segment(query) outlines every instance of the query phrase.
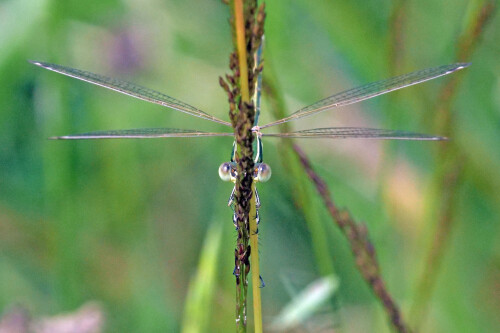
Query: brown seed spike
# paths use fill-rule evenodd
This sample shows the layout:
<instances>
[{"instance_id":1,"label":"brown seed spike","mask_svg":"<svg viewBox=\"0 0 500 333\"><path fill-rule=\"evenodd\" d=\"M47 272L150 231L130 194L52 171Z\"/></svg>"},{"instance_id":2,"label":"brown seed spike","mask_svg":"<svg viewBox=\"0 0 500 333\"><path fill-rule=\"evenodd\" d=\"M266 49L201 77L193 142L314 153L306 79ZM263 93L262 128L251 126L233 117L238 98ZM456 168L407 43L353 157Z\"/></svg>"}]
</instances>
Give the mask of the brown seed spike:
<instances>
[{"instance_id":1,"label":"brown seed spike","mask_svg":"<svg viewBox=\"0 0 500 333\"><path fill-rule=\"evenodd\" d=\"M219 83L222 88L227 92L230 93L230 89L228 85L225 81L220 75L219 78Z\"/></svg>"},{"instance_id":2,"label":"brown seed spike","mask_svg":"<svg viewBox=\"0 0 500 333\"><path fill-rule=\"evenodd\" d=\"M226 79L231 85L233 88L236 84L236 82L234 78L234 77L228 74L226 74Z\"/></svg>"}]
</instances>

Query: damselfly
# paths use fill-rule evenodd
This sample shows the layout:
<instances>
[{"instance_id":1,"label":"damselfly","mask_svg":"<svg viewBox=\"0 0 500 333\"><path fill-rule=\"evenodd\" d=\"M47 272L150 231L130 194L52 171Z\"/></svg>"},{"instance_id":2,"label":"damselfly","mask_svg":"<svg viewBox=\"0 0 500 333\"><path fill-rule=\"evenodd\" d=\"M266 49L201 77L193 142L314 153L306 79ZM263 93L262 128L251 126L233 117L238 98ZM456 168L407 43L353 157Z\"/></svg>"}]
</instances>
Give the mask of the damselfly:
<instances>
[{"instance_id":1,"label":"damselfly","mask_svg":"<svg viewBox=\"0 0 500 333\"><path fill-rule=\"evenodd\" d=\"M256 109L255 121L252 131L255 136L255 148L254 155L255 169L253 177L255 182L264 182L270 179L272 169L262 161L262 137L301 138L317 138L340 139L350 138L406 140L443 140L445 137L393 130L355 127L335 127L319 128L283 133L266 133L261 130L322 112L334 108L356 103L380 95L449 74L469 66L469 63L456 63L421 70L364 85L332 95L299 110L286 117L261 126L257 125L260 111L260 97L261 75L258 79L254 101ZM132 83L69 67L37 61L30 61L34 64L52 71L97 85L143 100L226 126L231 128L231 123L215 117L186 103L164 94ZM139 139L150 138L189 137L234 136L234 132L204 132L200 131L174 128L142 128L134 129L91 132L80 134L54 137L51 139L104 139L135 138ZM236 170L235 153L236 145L234 142L230 161L222 164L219 168L219 174L222 180L235 182L237 174ZM256 63L259 64L262 48L256 54ZM256 207L260 208L260 200L256 191ZM229 200L229 204L233 203L234 188ZM236 224L235 214L232 221Z\"/></svg>"}]
</instances>

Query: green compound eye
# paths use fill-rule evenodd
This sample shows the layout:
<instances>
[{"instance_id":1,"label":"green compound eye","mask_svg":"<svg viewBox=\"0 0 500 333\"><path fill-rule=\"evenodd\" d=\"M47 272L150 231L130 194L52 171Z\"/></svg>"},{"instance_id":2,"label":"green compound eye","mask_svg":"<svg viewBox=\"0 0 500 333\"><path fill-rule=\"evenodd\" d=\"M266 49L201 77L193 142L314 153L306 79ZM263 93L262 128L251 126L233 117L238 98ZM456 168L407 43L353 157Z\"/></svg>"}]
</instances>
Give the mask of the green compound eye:
<instances>
[{"instance_id":1,"label":"green compound eye","mask_svg":"<svg viewBox=\"0 0 500 333\"><path fill-rule=\"evenodd\" d=\"M231 176L232 167L230 163L228 162L224 162L226 163L222 163L219 168L219 177L224 181L231 181Z\"/></svg>"},{"instance_id":2,"label":"green compound eye","mask_svg":"<svg viewBox=\"0 0 500 333\"><path fill-rule=\"evenodd\" d=\"M260 182L265 182L269 180L272 174L270 166L264 163L262 163L258 166L257 175L257 180Z\"/></svg>"}]
</instances>

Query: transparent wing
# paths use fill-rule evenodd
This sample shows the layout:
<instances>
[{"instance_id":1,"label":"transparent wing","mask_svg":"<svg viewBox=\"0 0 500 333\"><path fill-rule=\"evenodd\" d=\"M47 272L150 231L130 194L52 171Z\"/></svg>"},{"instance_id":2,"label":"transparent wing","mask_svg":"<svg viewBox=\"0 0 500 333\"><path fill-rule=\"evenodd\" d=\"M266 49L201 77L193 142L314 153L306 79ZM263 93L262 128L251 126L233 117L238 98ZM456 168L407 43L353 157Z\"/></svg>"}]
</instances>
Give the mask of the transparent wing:
<instances>
[{"instance_id":1,"label":"transparent wing","mask_svg":"<svg viewBox=\"0 0 500 333\"><path fill-rule=\"evenodd\" d=\"M43 68L71 77L94 84L122 93L136 98L184 112L188 114L225 125L230 126L232 125L228 122L224 121L206 113L190 105L162 93L128 82L77 69L49 63L34 61L29 61L32 63Z\"/></svg>"},{"instance_id":2,"label":"transparent wing","mask_svg":"<svg viewBox=\"0 0 500 333\"><path fill-rule=\"evenodd\" d=\"M273 126L297 119L315 114L335 107L347 105L359 102L386 93L413 85L442 76L466 67L470 65L469 63L458 63L447 65L421 70L387 79L371 83L342 92L336 94L321 100L313 104L299 110L284 118L259 127L264 128Z\"/></svg>"},{"instance_id":3,"label":"transparent wing","mask_svg":"<svg viewBox=\"0 0 500 333\"><path fill-rule=\"evenodd\" d=\"M393 130L351 127L333 127L331 128L321 128L305 130L287 133L282 133L270 134L264 133L261 135L268 137L304 138L320 138L343 139L352 138L375 139L415 140L448 140L445 137L429 135L417 133Z\"/></svg>"},{"instance_id":4,"label":"transparent wing","mask_svg":"<svg viewBox=\"0 0 500 333\"><path fill-rule=\"evenodd\" d=\"M142 139L147 138L185 137L198 137L221 136L234 136L234 133L214 133L192 130L169 128L145 128L141 129L128 129L122 130L100 131L65 136L53 137L48 139L107 139L130 138Z\"/></svg>"}]
</instances>

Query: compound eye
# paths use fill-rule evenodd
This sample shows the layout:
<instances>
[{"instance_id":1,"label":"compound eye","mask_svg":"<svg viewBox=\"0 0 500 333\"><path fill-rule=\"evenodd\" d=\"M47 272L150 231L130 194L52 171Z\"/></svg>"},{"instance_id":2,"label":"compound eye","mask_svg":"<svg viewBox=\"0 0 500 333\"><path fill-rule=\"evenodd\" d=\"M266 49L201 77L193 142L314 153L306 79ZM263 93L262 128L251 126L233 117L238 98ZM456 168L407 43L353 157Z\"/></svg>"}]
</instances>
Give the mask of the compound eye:
<instances>
[{"instance_id":1,"label":"compound eye","mask_svg":"<svg viewBox=\"0 0 500 333\"><path fill-rule=\"evenodd\" d=\"M269 180L272 174L270 166L264 163L261 163L258 167L257 176L257 180L261 182L265 182Z\"/></svg>"},{"instance_id":2,"label":"compound eye","mask_svg":"<svg viewBox=\"0 0 500 333\"><path fill-rule=\"evenodd\" d=\"M224 163L222 163L219 168L219 174L220 178L224 181L230 181L231 179L231 174L232 168L230 163L226 162Z\"/></svg>"}]
</instances>

